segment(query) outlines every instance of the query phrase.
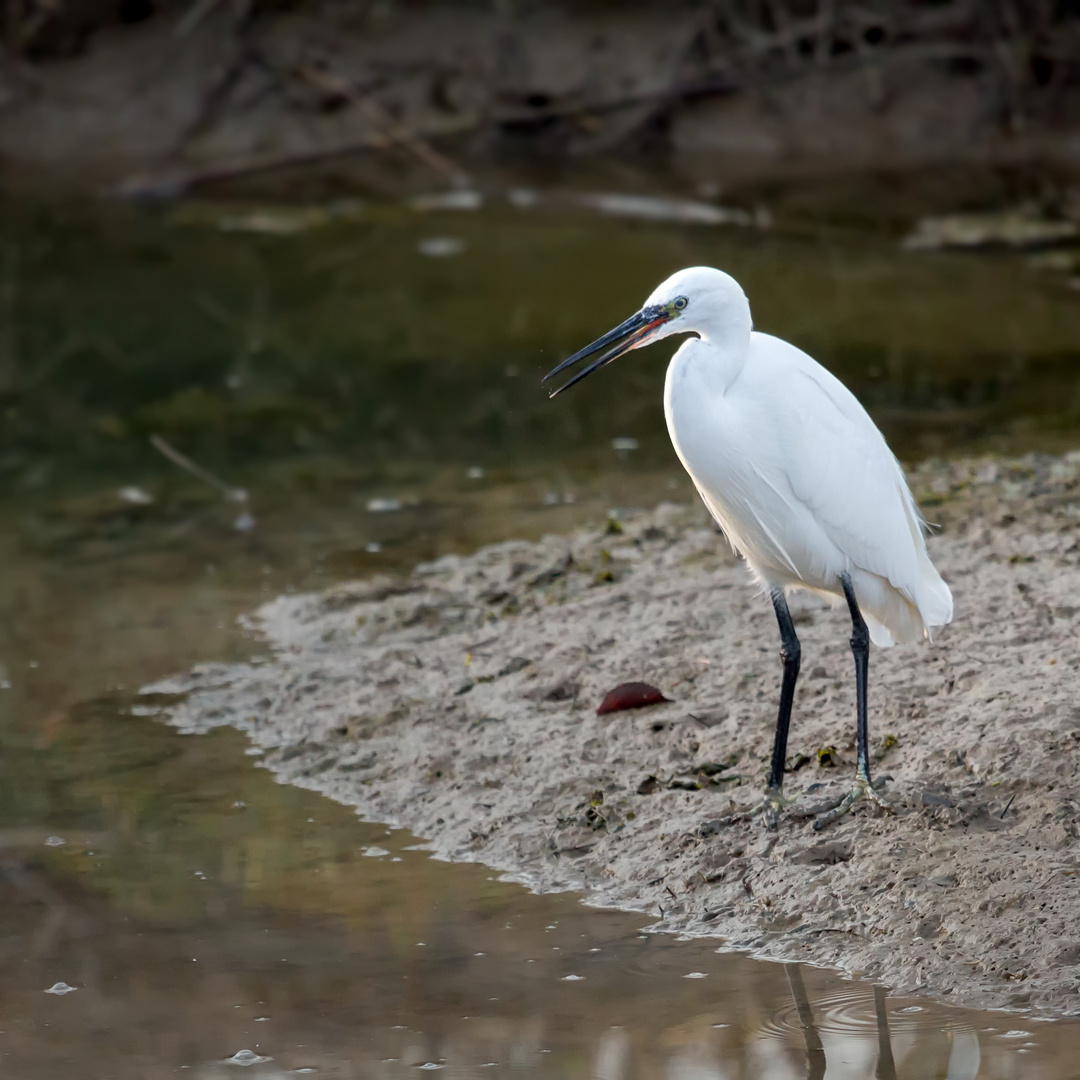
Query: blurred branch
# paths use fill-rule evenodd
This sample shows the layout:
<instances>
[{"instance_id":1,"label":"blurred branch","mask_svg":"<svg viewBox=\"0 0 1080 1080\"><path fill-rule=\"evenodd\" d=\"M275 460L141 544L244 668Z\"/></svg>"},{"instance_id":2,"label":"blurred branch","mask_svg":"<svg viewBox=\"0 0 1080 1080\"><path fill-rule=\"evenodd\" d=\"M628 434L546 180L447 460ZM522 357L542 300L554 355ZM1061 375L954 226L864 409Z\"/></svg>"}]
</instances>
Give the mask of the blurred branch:
<instances>
[{"instance_id":1,"label":"blurred branch","mask_svg":"<svg viewBox=\"0 0 1080 1080\"><path fill-rule=\"evenodd\" d=\"M812 63L816 70L862 67L867 73L873 108L884 102L881 77L885 69L914 61L970 64L983 78L984 94L1003 103L1010 128L1020 130L1037 99L1045 108L1057 91L1080 75L1080 13L1050 0L955 0L929 4L908 0L816 0L816 4L791 0L710 0L704 5L712 20L704 35L705 69L735 90L757 89L801 75Z\"/></svg>"},{"instance_id":2,"label":"blurred branch","mask_svg":"<svg viewBox=\"0 0 1080 1080\"><path fill-rule=\"evenodd\" d=\"M387 137L379 131L336 145L232 162L196 170L174 170L146 176L139 175L128 178L112 194L125 198L174 198L188 193L198 187L327 162L387 148ZM465 115L432 127L423 133L426 137L454 135L477 129L481 124L477 115Z\"/></svg>"},{"instance_id":3,"label":"blurred branch","mask_svg":"<svg viewBox=\"0 0 1080 1080\"><path fill-rule=\"evenodd\" d=\"M647 123L658 111L690 98L762 90L814 74L864 71L868 106L879 111L886 106L885 79L889 71L913 64L941 65L958 77L979 78L979 91L989 102L988 114L1000 116L1016 131L1036 109L1051 109L1055 94L1080 80L1080 12L1045 0L743 0L704 0L687 16L686 42L670 72L659 73L649 89L626 92L614 77L586 96L582 90L536 95L544 104L507 104L494 80L486 88L488 99L445 119L425 116L410 123L391 115L372 92L316 63L281 71L248 48L224 71L184 139L203 129L222 110L249 62L262 62L278 89L297 78L335 103L347 103L368 120L369 130L339 143L128 181L119 194L132 196L177 195L202 185L320 163L397 146L453 184L467 183L467 171L431 143L433 139L484 129L540 129L557 121L598 120L629 109L639 110L621 134ZM380 70L379 95L397 78L412 79L426 72L432 79L446 78L446 62L433 57ZM246 28L258 25L263 10L251 0L233 0L233 9ZM194 0L187 16L204 18L227 0Z\"/></svg>"},{"instance_id":4,"label":"blurred branch","mask_svg":"<svg viewBox=\"0 0 1080 1080\"><path fill-rule=\"evenodd\" d=\"M324 92L339 96L361 110L375 129L391 143L399 145L411 153L421 162L447 178L454 186L463 187L469 184L468 173L445 155L436 150L430 143L403 124L391 117L379 103L369 95L358 92L345 80L330 72L307 65L297 69L297 75Z\"/></svg>"},{"instance_id":5,"label":"blurred branch","mask_svg":"<svg viewBox=\"0 0 1080 1080\"><path fill-rule=\"evenodd\" d=\"M727 63L712 63L697 77L678 79L656 89L553 104L544 108L509 108L486 113L465 113L412 133L419 139L457 136L486 127L540 125L554 121L599 116L637 105L670 105L687 98L730 93L782 84L796 78L802 71L782 70L768 73L738 69ZM328 162L387 148L388 136L378 129L357 139L330 146L232 162L191 170L177 170L129 178L111 193L122 198L174 198L187 194L199 187ZM885 66L928 60L983 59L987 51L974 47L959 48L942 44L912 45L874 59ZM861 67L867 62L856 54L832 61L834 71Z\"/></svg>"},{"instance_id":6,"label":"blurred branch","mask_svg":"<svg viewBox=\"0 0 1080 1080\"><path fill-rule=\"evenodd\" d=\"M252 12L252 0L194 0L174 28L174 36L179 39L183 39L193 32L206 18L213 13L214 9L227 3L231 4L234 24L241 24L249 18Z\"/></svg>"},{"instance_id":7,"label":"blurred branch","mask_svg":"<svg viewBox=\"0 0 1080 1080\"><path fill-rule=\"evenodd\" d=\"M232 55L207 90L194 117L183 129L172 152L174 157L181 155L191 141L213 124L254 57L246 32L250 25L252 14L252 0L229 0L232 10L229 32L233 39ZM195 0L173 30L174 37L183 41L217 7L228 0Z\"/></svg>"},{"instance_id":8,"label":"blurred branch","mask_svg":"<svg viewBox=\"0 0 1080 1080\"><path fill-rule=\"evenodd\" d=\"M228 501L241 502L246 501L247 493L244 489L234 488L228 485L214 474L200 466L170 444L160 434L150 434L149 442L165 457L176 465L220 492Z\"/></svg>"}]
</instances>

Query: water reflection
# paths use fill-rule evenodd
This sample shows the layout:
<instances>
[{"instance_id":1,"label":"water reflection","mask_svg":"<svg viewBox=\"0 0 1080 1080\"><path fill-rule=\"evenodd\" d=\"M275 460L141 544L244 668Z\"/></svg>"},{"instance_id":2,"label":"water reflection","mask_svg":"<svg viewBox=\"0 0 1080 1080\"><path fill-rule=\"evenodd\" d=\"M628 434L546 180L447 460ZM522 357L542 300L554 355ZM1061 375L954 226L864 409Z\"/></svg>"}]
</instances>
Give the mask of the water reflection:
<instances>
[{"instance_id":1,"label":"water reflection","mask_svg":"<svg viewBox=\"0 0 1080 1080\"><path fill-rule=\"evenodd\" d=\"M926 1076L1004 1078L1064 1075L1079 1025L982 1015L921 1002L888 999L880 989L793 965L764 964L715 950L715 943L643 933L644 917L587 910L572 896L533 897L479 867L434 862L409 834L358 822L350 812L310 793L279 786L247 757L235 732L185 737L131 713L132 699L117 695L69 710L46 744L8 747L4 789L40 792L37 816L25 798L6 802L0 822L0 1052L11 1075L46 1078L76 1068L79 1074L142 1078L182 1069L203 1077L291 1075L306 1068L331 1077L408 1077L423 1068L469 1079L503 1075L614 1080L792 1077L909 1080ZM59 981L77 988L64 996L46 992Z\"/></svg>"},{"instance_id":2,"label":"water reflection","mask_svg":"<svg viewBox=\"0 0 1080 1080\"><path fill-rule=\"evenodd\" d=\"M826 1070L826 1060L823 1046L814 1018L800 968L793 964L785 964L785 969L804 1035L806 1047L807 1066L806 1073L808 1080L821 1080ZM889 1046L887 1020L885 1025L885 1045ZM879 1044L881 1026L879 1021ZM875 991L875 1004L877 1004L877 996ZM890 1080L896 1080L894 1075Z\"/></svg>"},{"instance_id":3,"label":"water reflection","mask_svg":"<svg viewBox=\"0 0 1080 1080\"><path fill-rule=\"evenodd\" d=\"M886 997L884 990L879 985L873 988L878 1041L878 1057L876 1074L877 1080L897 1080L895 1064L892 1051L891 1037L885 1003ZM978 1057L976 1057L975 1070L970 1073L971 1078L978 1074ZM979 1046L976 1039L976 1053Z\"/></svg>"},{"instance_id":4,"label":"water reflection","mask_svg":"<svg viewBox=\"0 0 1080 1080\"><path fill-rule=\"evenodd\" d=\"M753 302L756 324L807 348L853 387L905 458L985 442L1019 448L1063 444L1080 432L1076 371L1080 310L1066 284L1031 271L1021 255L975 257L901 253L894 241L822 232L798 236L605 219L562 211L493 209L466 215L417 215L401 207L368 207L358 219L297 236L258 236L222 230L222 212L73 214L69 209L0 204L1 398L9 420L0 430L0 474L28 492L69 489L73 477L109 473L121 486L172 474L145 442L151 432L246 484L254 460L290 461L295 482L334 498L359 488L395 498L451 458L461 467L542 467L549 484L593 474L610 464L612 439L637 439L631 467L674 466L660 411L661 359L644 355L623 358L620 378L585 388L561 409L551 410L536 381L558 359L633 308L671 269L701 263L723 266L740 278ZM463 246L458 257L433 259L418 253L434 232L451 234ZM161 492L144 486L158 510L127 509L135 517L161 513Z\"/></svg>"},{"instance_id":5,"label":"water reflection","mask_svg":"<svg viewBox=\"0 0 1080 1080\"><path fill-rule=\"evenodd\" d=\"M273 784L230 731L186 738L157 724L125 690L203 660L244 659L260 649L233 621L262 598L513 536L563 531L613 506L691 498L663 432L656 365L644 362L553 412L524 377L608 323L674 265L703 261L729 265L759 297L758 322L817 347L916 451L944 443L939 433L1005 437L1019 418L1050 418L1076 432L1075 350L1079 315L1073 299L1029 280L1016 260L909 260L872 245L544 219L471 217L444 229L391 214L309 241L240 237L151 217L74 223L50 212L9 222L0 389L0 843L0 1062L12 1076L255 1076L408 1077L425 1068L465 1078L511 1074L604 1080L742 1077L1071 1077L1079 1028L900 1001L817 970L754 963L702 943L640 933L644 918L586 910L572 896L534 898L478 867L434 863L408 836L371 825L311 794ZM251 493L259 527L239 535L233 508L156 456L144 437L157 429ZM459 256L435 259L417 253L419 240L445 231L465 241Z\"/></svg>"}]
</instances>

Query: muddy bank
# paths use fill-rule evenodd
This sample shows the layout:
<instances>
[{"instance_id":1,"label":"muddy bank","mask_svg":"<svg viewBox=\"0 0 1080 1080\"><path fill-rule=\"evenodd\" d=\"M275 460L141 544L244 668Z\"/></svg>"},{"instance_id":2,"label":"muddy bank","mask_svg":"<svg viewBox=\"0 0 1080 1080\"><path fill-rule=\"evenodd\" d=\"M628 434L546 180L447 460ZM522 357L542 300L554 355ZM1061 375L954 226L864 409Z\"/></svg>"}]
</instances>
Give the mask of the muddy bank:
<instances>
[{"instance_id":1,"label":"muddy bank","mask_svg":"<svg viewBox=\"0 0 1080 1080\"><path fill-rule=\"evenodd\" d=\"M427 838L440 857L484 862L541 891L577 888L591 903L661 914L660 930L713 936L758 954L825 964L959 1004L1080 1012L1080 843L1077 839L1080 719L1076 688L1080 651L1079 453L1065 457L927 464L913 474L914 490L943 531L931 540L932 555L955 592L958 617L932 647L876 650L871 658L871 731L878 772L890 774L894 817L863 811L819 834L798 810L847 787L853 770L854 704L845 618L808 600L793 608L803 645L803 677L796 697L787 789L795 804L775 835L755 823L723 824L720 819L759 800L771 742L779 673L773 615L698 507L664 506L594 531L532 543L511 542L419 567L410 578L345 584L318 595L283 596L259 610L251 626L269 642L271 657L248 665L204 667L146 690L185 697L161 700L169 721L192 733L228 723L246 732L280 780L322 791L371 819L400 824ZM595 708L612 685L647 679L673 702L599 717Z\"/></svg>"},{"instance_id":2,"label":"muddy bank","mask_svg":"<svg viewBox=\"0 0 1080 1080\"><path fill-rule=\"evenodd\" d=\"M1080 110L1075 14L1022 0L999 12L993 5L894 3L683 4L427 3L250 2L233 4L154 0L15 6L0 24L0 158L8 175L164 195L239 178L381 190L460 182L474 168L495 169L526 158L545 170L615 152L673 165L684 180L733 186L845 173L917 172L930 166L1050 164L1075 173ZM993 197L993 182L970 184L949 173L937 198ZM837 209L851 196L833 192Z\"/></svg>"}]
</instances>

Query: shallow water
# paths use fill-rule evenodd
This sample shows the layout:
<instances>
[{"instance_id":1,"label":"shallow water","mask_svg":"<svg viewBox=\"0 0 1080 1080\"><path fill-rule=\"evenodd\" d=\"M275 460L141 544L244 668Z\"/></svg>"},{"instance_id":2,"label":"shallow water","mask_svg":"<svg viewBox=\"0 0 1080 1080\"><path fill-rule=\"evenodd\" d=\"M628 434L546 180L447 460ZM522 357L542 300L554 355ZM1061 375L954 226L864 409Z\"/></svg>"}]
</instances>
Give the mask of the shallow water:
<instances>
[{"instance_id":1,"label":"shallow water","mask_svg":"<svg viewBox=\"0 0 1080 1080\"><path fill-rule=\"evenodd\" d=\"M278 786L251 762L235 732L186 737L147 720L137 699L115 693L65 710L30 738L6 741L0 896L0 1051L7 1073L27 1078L61 1075L156 1076L187 1068L199 1076L225 1076L238 1067L224 1062L244 1050L268 1060L251 1064L254 1075L278 1076L308 1068L331 1077L405 1077L426 1065L460 1077L511 1075L594 1078L770 1076L925 1077L1064 1077L1077 1075L1068 1054L1080 1036L1080 1023L952 1009L920 1000L887 999L883 992L812 969L758 962L715 950L716 943L647 934L647 917L587 910L572 895L534 897L480 867L432 861L409 834L358 822L350 812L308 792ZM45 993L59 982L78 988L66 994Z\"/></svg>"},{"instance_id":2,"label":"shallow water","mask_svg":"<svg viewBox=\"0 0 1080 1080\"><path fill-rule=\"evenodd\" d=\"M317 796L273 784L231 732L184 738L142 714L134 688L198 661L248 657L261 648L234 623L261 598L506 537L563 530L617 506L691 497L662 433L659 355L638 355L549 406L534 376L626 314L670 268L699 260L728 266L747 284L760 325L807 345L858 389L904 455L991 446L1066 446L1080 433L1080 307L1065 282L1034 273L1020 257L901 256L892 241L820 234L798 236L607 221L583 213L501 208L422 218L398 208L369 208L359 222L287 238L221 232L213 208L95 216L44 208L9 208L0 297L5 316L0 355L0 928L0 1058L13 1076L152 1076L189 1068L197 1075L277 1075L308 1067L328 1076L406 1076L428 1065L461 1076L656 1077L1074 1077L1080 1026L892 999L820 971L764 964L646 932L647 918L586 910L571 896L536 898L476 867L433 863L409 835L366 824ZM159 457L145 440L154 431L249 492L256 528L236 530L239 507ZM423 256L421 242L444 236L462 240L457 256ZM243 1049L267 1061L224 1063ZM78 988L64 995L43 992L60 981Z\"/></svg>"}]
</instances>

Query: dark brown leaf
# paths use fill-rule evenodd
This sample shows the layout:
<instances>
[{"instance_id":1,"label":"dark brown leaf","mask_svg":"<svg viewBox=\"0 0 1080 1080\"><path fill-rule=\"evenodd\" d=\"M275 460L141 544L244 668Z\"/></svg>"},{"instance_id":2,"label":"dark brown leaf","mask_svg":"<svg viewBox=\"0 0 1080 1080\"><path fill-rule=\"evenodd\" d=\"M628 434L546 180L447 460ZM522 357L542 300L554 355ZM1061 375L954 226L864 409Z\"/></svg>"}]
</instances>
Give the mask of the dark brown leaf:
<instances>
[{"instance_id":1,"label":"dark brown leaf","mask_svg":"<svg viewBox=\"0 0 1080 1080\"><path fill-rule=\"evenodd\" d=\"M598 715L667 702L671 700L665 697L660 690L648 684L639 682L631 682L618 685L606 695L597 710Z\"/></svg>"}]
</instances>

